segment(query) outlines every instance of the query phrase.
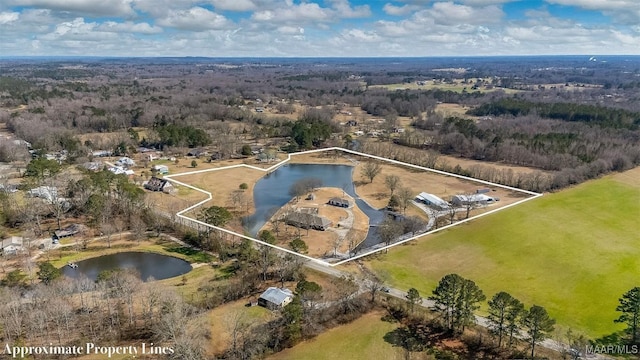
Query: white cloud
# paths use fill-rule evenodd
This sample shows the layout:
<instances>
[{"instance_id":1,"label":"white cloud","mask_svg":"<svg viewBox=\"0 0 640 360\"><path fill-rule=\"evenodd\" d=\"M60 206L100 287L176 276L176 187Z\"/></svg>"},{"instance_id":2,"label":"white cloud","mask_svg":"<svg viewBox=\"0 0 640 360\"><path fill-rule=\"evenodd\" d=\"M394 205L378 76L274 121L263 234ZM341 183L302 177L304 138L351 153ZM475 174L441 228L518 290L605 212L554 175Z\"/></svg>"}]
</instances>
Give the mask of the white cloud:
<instances>
[{"instance_id":1,"label":"white cloud","mask_svg":"<svg viewBox=\"0 0 640 360\"><path fill-rule=\"evenodd\" d=\"M503 11L498 7L494 5L479 8L463 5L456 4L452 2L438 2L440 3L435 3L431 9L426 10L427 15L434 19L436 23L443 24L448 24L452 25L457 24L483 24L499 22L504 15Z\"/></svg>"},{"instance_id":2,"label":"white cloud","mask_svg":"<svg viewBox=\"0 0 640 360\"><path fill-rule=\"evenodd\" d=\"M295 35L305 34L304 33L304 28L300 27L292 26L281 26L276 29L282 34Z\"/></svg>"},{"instance_id":3,"label":"white cloud","mask_svg":"<svg viewBox=\"0 0 640 360\"><path fill-rule=\"evenodd\" d=\"M166 17L157 20L156 22L158 25L176 28L179 29L193 31L202 31L214 29L221 29L230 27L232 24L228 19L221 15L201 7L193 7L187 10L173 10L169 12Z\"/></svg>"},{"instance_id":4,"label":"white cloud","mask_svg":"<svg viewBox=\"0 0 640 360\"><path fill-rule=\"evenodd\" d=\"M276 10L263 10L255 12L252 16L253 19L257 21L276 22L301 21L327 21L331 19L331 12L329 9L320 7L317 3L308 3L294 4L290 3L285 6Z\"/></svg>"},{"instance_id":5,"label":"white cloud","mask_svg":"<svg viewBox=\"0 0 640 360\"><path fill-rule=\"evenodd\" d=\"M103 41L114 40L118 38L117 34L112 32L96 31L99 25L95 22L85 22L83 18L76 18L76 19L58 24L53 31L44 35L38 37L38 40L57 41L61 42L66 46L75 47L80 46L83 42L85 47L87 42L92 42L94 43Z\"/></svg>"},{"instance_id":6,"label":"white cloud","mask_svg":"<svg viewBox=\"0 0 640 360\"><path fill-rule=\"evenodd\" d=\"M15 21L18 20L20 13L16 12L0 12L0 24L7 24Z\"/></svg>"},{"instance_id":7,"label":"white cloud","mask_svg":"<svg viewBox=\"0 0 640 360\"><path fill-rule=\"evenodd\" d=\"M612 16L621 21L637 24L640 20L640 3L636 0L545 0L547 3L554 4L579 7L585 9L599 11L606 15Z\"/></svg>"},{"instance_id":8,"label":"white cloud","mask_svg":"<svg viewBox=\"0 0 640 360\"><path fill-rule=\"evenodd\" d=\"M394 16L401 16L409 14L414 11L418 10L420 7L416 5L405 4L405 5L400 6L396 6L390 3L386 3L383 7L383 10L386 14Z\"/></svg>"},{"instance_id":9,"label":"white cloud","mask_svg":"<svg viewBox=\"0 0 640 360\"><path fill-rule=\"evenodd\" d=\"M348 0L328 0L331 5L331 9L335 10L335 15L340 18L356 18L367 17L371 16L371 11L368 5L364 5L352 7Z\"/></svg>"},{"instance_id":10,"label":"white cloud","mask_svg":"<svg viewBox=\"0 0 640 360\"><path fill-rule=\"evenodd\" d=\"M56 11L62 11L85 15L108 16L118 16L129 17L137 15L132 7L133 0L45 0L9 0L10 5L25 6L29 6L37 8L50 9Z\"/></svg>"},{"instance_id":11,"label":"white cloud","mask_svg":"<svg viewBox=\"0 0 640 360\"><path fill-rule=\"evenodd\" d=\"M145 22L139 23L128 22L124 22L120 23L111 21L108 21L101 24L98 29L102 31L112 32L129 33L152 34L156 34L162 32L162 28L156 26L152 26Z\"/></svg>"},{"instance_id":12,"label":"white cloud","mask_svg":"<svg viewBox=\"0 0 640 360\"><path fill-rule=\"evenodd\" d=\"M251 0L210 0L211 4L214 6L216 10L239 11L250 11L255 10L259 7Z\"/></svg>"},{"instance_id":13,"label":"white cloud","mask_svg":"<svg viewBox=\"0 0 640 360\"><path fill-rule=\"evenodd\" d=\"M349 41L372 42L378 42L382 40L380 36L374 32L368 31L364 31L360 29L348 29L350 30L345 30L340 34L345 40Z\"/></svg>"}]
</instances>

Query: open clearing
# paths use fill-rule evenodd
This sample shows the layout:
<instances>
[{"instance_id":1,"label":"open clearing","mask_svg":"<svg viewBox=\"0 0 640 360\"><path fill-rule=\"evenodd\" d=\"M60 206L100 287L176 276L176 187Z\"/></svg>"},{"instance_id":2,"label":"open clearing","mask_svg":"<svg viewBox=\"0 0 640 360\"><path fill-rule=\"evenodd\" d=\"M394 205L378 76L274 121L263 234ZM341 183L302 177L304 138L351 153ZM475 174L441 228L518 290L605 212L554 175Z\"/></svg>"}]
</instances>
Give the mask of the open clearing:
<instances>
[{"instance_id":1,"label":"open clearing","mask_svg":"<svg viewBox=\"0 0 640 360\"><path fill-rule=\"evenodd\" d=\"M478 87L477 89L473 89L474 83L472 82L465 84L463 79L454 79L451 83L429 80L424 81L419 84L417 82L380 85L372 85L368 88L383 88L391 91L398 90L433 90L437 89L445 91L451 91L460 93L465 92L473 93L474 92L486 93L501 90L509 94L520 92L520 90L508 89L509 88L492 87L488 88L483 85Z\"/></svg>"},{"instance_id":2,"label":"open clearing","mask_svg":"<svg viewBox=\"0 0 640 360\"><path fill-rule=\"evenodd\" d=\"M455 227L408 245L398 247L368 263L371 268L388 276L390 284L401 289L417 288L423 296L429 296L441 277L449 273L457 273L476 282L489 298L499 291L507 291L529 306L536 304L546 307L560 326L573 328L593 337L606 335L622 328L612 321L619 315L615 310L620 296L634 286L639 286L640 252L637 221L640 217L640 167L632 170L585 183L558 193L548 195L514 208Z\"/></svg>"},{"instance_id":3,"label":"open clearing","mask_svg":"<svg viewBox=\"0 0 640 360\"><path fill-rule=\"evenodd\" d=\"M379 312L373 312L363 316L351 323L331 329L308 341L303 342L293 347L280 352L268 358L273 360L292 359L304 359L308 360L321 359L350 359L354 360L361 359L404 359L404 351L384 341L384 336L397 328L397 324L381 321L383 314Z\"/></svg>"}]
</instances>

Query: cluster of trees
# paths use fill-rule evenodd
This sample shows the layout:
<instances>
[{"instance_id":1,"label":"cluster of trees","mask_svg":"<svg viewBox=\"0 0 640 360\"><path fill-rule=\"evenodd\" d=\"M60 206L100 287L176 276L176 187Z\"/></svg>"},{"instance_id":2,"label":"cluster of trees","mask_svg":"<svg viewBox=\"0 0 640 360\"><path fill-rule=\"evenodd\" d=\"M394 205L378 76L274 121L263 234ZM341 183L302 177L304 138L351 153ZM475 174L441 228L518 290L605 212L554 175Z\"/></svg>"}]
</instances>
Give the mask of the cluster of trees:
<instances>
[{"instance_id":1,"label":"cluster of trees","mask_svg":"<svg viewBox=\"0 0 640 360\"><path fill-rule=\"evenodd\" d=\"M85 277L72 280L60 280L57 275L59 271L47 262L40 264L39 276L42 282L31 286L27 292L23 282L0 288L0 321L2 325L0 335L4 342L16 344L53 344L59 346L75 346L81 341L115 345L124 342L153 341L157 343L172 344L176 352L168 358L183 359L204 359L205 326L184 326L188 323L198 322L201 311L185 302L173 289L151 282L143 283L137 274L130 271L119 270L100 274L97 281L92 281Z\"/></svg>"},{"instance_id":2,"label":"cluster of trees","mask_svg":"<svg viewBox=\"0 0 640 360\"><path fill-rule=\"evenodd\" d=\"M604 127L637 129L640 124L640 113L636 113L619 109L586 104L566 103L562 102L546 103L536 103L515 98L502 98L502 99L483 104L480 106L468 111L468 114L479 116L497 116L510 115L515 117L528 115L534 113L541 117L566 121L590 123Z\"/></svg>"},{"instance_id":3,"label":"cluster of trees","mask_svg":"<svg viewBox=\"0 0 640 360\"><path fill-rule=\"evenodd\" d=\"M521 331L526 332L527 341L531 347L531 358L534 358L536 345L550 336L554 329L555 320L551 318L543 307L536 305L527 310L521 302L505 292L499 292L488 302L489 308L489 314L487 318L490 331L497 337L499 347L505 337L509 337L508 346L511 347L514 339L520 336ZM454 333L462 333L467 326L474 324L476 320L474 312L480 307L480 303L487 299L482 291L472 280L466 279L456 274L450 274L443 277L429 299L434 301L434 310L442 314L445 326ZM413 289L413 293L407 295L408 301L415 301L417 290Z\"/></svg>"},{"instance_id":4,"label":"cluster of trees","mask_svg":"<svg viewBox=\"0 0 640 360\"><path fill-rule=\"evenodd\" d=\"M155 126L154 128L159 137L159 141L153 145L162 150L166 146L176 146L193 148L207 145L211 143L211 139L207 133L204 130L189 126L170 124Z\"/></svg>"},{"instance_id":5,"label":"cluster of trees","mask_svg":"<svg viewBox=\"0 0 640 360\"><path fill-rule=\"evenodd\" d=\"M292 126L290 135L295 144L290 150L305 149L309 149L321 146L324 141L328 139L333 132L337 131L336 125L332 121L333 114L328 110L308 109Z\"/></svg>"}]
</instances>

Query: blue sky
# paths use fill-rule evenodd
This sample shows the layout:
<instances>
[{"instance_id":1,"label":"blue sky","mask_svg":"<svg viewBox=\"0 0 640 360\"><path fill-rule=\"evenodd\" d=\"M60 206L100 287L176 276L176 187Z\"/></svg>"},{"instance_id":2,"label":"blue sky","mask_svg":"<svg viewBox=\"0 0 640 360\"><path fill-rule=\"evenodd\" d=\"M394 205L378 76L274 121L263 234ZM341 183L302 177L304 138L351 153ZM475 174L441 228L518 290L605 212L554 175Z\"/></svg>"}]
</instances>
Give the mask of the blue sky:
<instances>
[{"instance_id":1,"label":"blue sky","mask_svg":"<svg viewBox=\"0 0 640 360\"><path fill-rule=\"evenodd\" d=\"M60 55L121 56L441 56L605 54L640 54L640 3L636 0L399 0L392 1L332 0L6 0L0 0L0 56L56 56Z\"/></svg>"}]
</instances>

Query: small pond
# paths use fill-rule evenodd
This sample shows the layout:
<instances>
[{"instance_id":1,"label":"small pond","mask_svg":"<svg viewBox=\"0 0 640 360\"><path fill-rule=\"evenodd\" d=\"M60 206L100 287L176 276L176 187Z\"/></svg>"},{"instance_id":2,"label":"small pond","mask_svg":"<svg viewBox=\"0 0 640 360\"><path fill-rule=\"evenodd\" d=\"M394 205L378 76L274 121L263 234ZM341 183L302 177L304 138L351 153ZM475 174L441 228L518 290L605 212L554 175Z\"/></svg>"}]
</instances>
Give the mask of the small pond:
<instances>
[{"instance_id":1,"label":"small pond","mask_svg":"<svg viewBox=\"0 0 640 360\"><path fill-rule=\"evenodd\" d=\"M61 268L63 275L73 278L78 278L83 274L92 280L95 280L100 272L106 270L111 270L119 268L124 269L134 269L139 272L142 280L146 280L152 277L156 280L160 280L177 276L187 273L193 269L188 262L178 258L159 254L142 252L123 252L114 254L97 257L77 262L77 268L72 268L68 265Z\"/></svg>"},{"instance_id":2,"label":"small pond","mask_svg":"<svg viewBox=\"0 0 640 360\"><path fill-rule=\"evenodd\" d=\"M257 182L254 188L254 195L255 213L245 218L244 223L249 233L256 236L259 230L269 219L274 212L286 204L291 198L289 191L292 185L303 178L317 178L322 180L322 187L333 187L342 189L356 200L356 204L369 218L370 226L368 236L360 246L362 248L374 245L379 242L375 229L377 224L384 220L384 212L373 208L356 195L355 188L352 180L353 166L346 165L308 164L287 164L268 174Z\"/></svg>"}]
</instances>

